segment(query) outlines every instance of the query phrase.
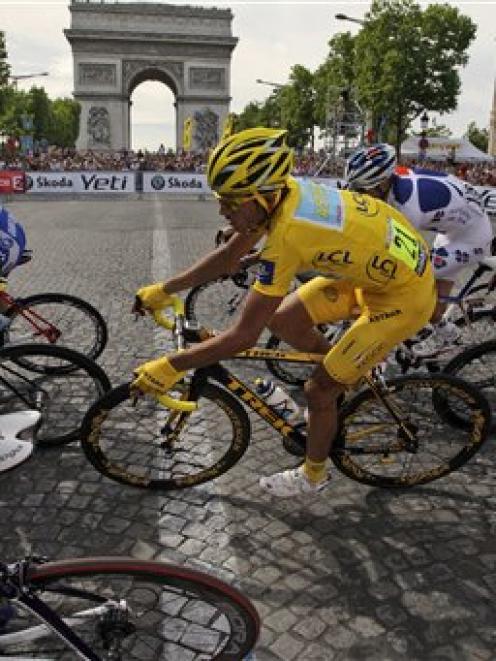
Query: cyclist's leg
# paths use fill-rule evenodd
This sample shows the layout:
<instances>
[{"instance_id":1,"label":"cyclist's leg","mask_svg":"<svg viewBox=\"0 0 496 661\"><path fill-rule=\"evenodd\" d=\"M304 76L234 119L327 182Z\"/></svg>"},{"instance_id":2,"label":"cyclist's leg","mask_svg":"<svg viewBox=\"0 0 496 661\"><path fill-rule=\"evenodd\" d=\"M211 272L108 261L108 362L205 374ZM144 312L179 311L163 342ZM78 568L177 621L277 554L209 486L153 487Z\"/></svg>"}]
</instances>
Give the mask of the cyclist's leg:
<instances>
[{"instance_id":1,"label":"cyclist's leg","mask_svg":"<svg viewBox=\"0 0 496 661\"><path fill-rule=\"evenodd\" d=\"M285 497L317 493L328 484L326 463L337 429L337 399L346 387L354 384L387 355L394 346L419 330L430 319L435 303L435 292L427 273L423 278L407 287L400 288L392 293L366 294L356 289L357 300L361 310L361 315L350 328L330 350L325 359L305 385L309 411L309 428L305 463L299 468L278 473L260 480L261 487L273 495Z\"/></svg>"},{"instance_id":2,"label":"cyclist's leg","mask_svg":"<svg viewBox=\"0 0 496 661\"><path fill-rule=\"evenodd\" d=\"M269 330L297 350L318 353L326 353L329 349L329 342L316 327L319 323L338 321L349 318L356 303L354 288L343 281L335 281L322 277L317 277L297 288L299 289L285 298L270 321Z\"/></svg>"}]
</instances>

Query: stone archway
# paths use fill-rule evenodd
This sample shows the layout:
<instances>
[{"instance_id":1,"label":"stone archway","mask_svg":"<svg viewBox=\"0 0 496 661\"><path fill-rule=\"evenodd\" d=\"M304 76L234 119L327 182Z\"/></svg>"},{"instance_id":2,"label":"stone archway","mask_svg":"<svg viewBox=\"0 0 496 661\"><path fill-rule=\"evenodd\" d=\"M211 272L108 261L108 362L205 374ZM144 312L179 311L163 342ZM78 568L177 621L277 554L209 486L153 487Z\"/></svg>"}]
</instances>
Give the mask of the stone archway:
<instances>
[{"instance_id":1,"label":"stone archway","mask_svg":"<svg viewBox=\"0 0 496 661\"><path fill-rule=\"evenodd\" d=\"M230 9L217 9L161 4L129 3L96 4L81 0L72 0L70 7L71 15L71 28L64 31L72 49L74 65L74 97L81 105L80 128L77 149L111 150L130 149L130 97L136 86L147 80L159 80L168 86L175 98L176 120L176 143L180 149L183 144L183 125L187 118L193 118L192 150L204 150L216 143L229 110L230 98L230 68L231 54L238 40L231 33L232 13Z\"/></svg>"}]
</instances>

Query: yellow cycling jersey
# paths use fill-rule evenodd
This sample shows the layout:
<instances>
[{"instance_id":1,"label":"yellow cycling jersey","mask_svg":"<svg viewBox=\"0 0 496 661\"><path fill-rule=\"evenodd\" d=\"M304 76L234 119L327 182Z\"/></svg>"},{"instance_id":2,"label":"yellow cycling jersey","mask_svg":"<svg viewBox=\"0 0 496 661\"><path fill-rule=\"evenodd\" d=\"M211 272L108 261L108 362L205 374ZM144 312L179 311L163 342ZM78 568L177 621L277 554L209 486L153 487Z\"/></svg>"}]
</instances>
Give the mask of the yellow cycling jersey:
<instances>
[{"instance_id":1,"label":"yellow cycling jersey","mask_svg":"<svg viewBox=\"0 0 496 661\"><path fill-rule=\"evenodd\" d=\"M419 278L430 265L428 261L428 247L419 233L413 228L402 214L384 202L363 194L335 189L309 180L290 179L288 193L272 218L262 252L259 273L253 289L265 295L283 296L287 293L294 275L303 271L314 271L323 276L346 280L365 291L393 290Z\"/></svg>"}]
</instances>

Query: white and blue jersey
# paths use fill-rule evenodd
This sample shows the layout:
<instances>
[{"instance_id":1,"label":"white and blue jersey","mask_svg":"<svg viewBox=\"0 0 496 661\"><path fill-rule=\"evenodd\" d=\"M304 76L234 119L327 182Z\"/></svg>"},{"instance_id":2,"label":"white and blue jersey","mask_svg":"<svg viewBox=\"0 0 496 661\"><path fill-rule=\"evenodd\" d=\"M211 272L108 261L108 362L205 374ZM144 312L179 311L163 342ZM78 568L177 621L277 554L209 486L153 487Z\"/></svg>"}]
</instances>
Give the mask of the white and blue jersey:
<instances>
[{"instance_id":1,"label":"white and blue jersey","mask_svg":"<svg viewBox=\"0 0 496 661\"><path fill-rule=\"evenodd\" d=\"M6 276L14 268L18 265L26 246L26 236L23 228L8 211L4 207L0 207L0 276Z\"/></svg>"},{"instance_id":2,"label":"white and blue jersey","mask_svg":"<svg viewBox=\"0 0 496 661\"><path fill-rule=\"evenodd\" d=\"M431 256L435 274L437 278L453 279L453 275L466 265L477 262L482 256L490 254L490 245L493 233L490 221L483 209L479 195L475 189L465 182L450 174L418 168L397 167L392 177L392 182L386 202L401 212L419 230L437 232L433 243Z\"/></svg>"}]
</instances>

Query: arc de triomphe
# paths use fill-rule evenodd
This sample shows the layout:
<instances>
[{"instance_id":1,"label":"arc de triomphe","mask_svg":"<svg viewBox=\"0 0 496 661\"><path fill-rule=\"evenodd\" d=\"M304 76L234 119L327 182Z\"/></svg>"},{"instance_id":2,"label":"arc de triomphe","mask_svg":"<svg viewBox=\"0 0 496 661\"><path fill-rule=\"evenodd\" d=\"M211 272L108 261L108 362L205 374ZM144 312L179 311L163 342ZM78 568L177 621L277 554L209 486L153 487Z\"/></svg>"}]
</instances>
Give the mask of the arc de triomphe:
<instances>
[{"instance_id":1,"label":"arc de triomphe","mask_svg":"<svg viewBox=\"0 0 496 661\"><path fill-rule=\"evenodd\" d=\"M164 4L102 2L94 3L87 0L70 0L71 28L64 31L72 49L74 65L74 97L81 105L80 131L76 145L77 149L110 150L129 149L131 133L130 120L130 97L137 85L148 80L158 80L168 86L175 96L176 122L176 143L179 149L183 146L183 126L186 119L193 118L191 150L203 150L218 142L229 108L230 98L230 62L232 52L237 42L231 31L232 14L230 9L205 8Z\"/></svg>"}]
</instances>

